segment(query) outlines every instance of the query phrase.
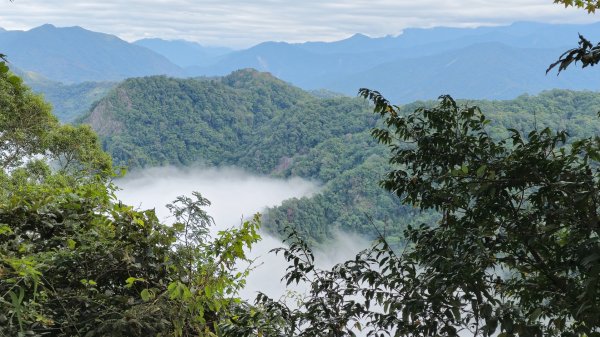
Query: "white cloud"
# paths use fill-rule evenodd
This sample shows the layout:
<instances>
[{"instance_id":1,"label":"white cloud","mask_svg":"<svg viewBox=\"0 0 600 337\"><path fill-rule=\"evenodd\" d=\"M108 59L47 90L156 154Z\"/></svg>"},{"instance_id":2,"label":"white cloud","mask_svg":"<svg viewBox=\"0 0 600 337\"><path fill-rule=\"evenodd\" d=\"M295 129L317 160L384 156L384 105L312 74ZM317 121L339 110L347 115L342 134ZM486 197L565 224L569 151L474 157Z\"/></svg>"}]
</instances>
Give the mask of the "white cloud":
<instances>
[{"instance_id":1,"label":"white cloud","mask_svg":"<svg viewBox=\"0 0 600 337\"><path fill-rule=\"evenodd\" d=\"M198 191L213 203L205 209L215 220L214 232L239 225L241 220L261 211L268 206L276 206L286 199L312 195L318 192L319 187L316 183L297 178L284 180L252 175L235 168L182 168L165 167L148 169L131 174L115 183L122 188L116 195L126 203L142 209L154 208L159 218L169 222L169 213L165 206L180 195L191 196L191 192ZM262 240L255 245L249 255L252 259L256 259L255 268L247 278L247 287L240 293L243 298L253 301L258 290L263 292L274 298L278 298L286 293L285 284L280 281L288 265L282 256L269 253L271 249L285 246L278 238L262 233ZM327 245L316 250L315 255L319 267L330 267L337 263L353 258L356 253L369 245L369 241L356 235L341 232L336 234L336 238ZM291 287L298 291L305 290L305 286Z\"/></svg>"},{"instance_id":2,"label":"white cloud","mask_svg":"<svg viewBox=\"0 0 600 337\"><path fill-rule=\"evenodd\" d=\"M71 1L59 0L17 0L12 3L5 3L0 14L0 26L7 29L27 29L46 23L62 26L78 25L92 30L115 34L127 40L133 40L145 37L182 38L210 45L221 45L244 47L267 40L280 40L292 42L338 40L356 33L362 33L373 36L398 35L405 27L423 27L444 26L469 27L482 25L507 24L516 21L533 21L578 23L598 20L592 15L588 15L582 10L570 8L566 9L547 0L437 0L406 1L396 0L302 0L135 0L131 1L113 0L94 1L86 0Z\"/></svg>"}]
</instances>

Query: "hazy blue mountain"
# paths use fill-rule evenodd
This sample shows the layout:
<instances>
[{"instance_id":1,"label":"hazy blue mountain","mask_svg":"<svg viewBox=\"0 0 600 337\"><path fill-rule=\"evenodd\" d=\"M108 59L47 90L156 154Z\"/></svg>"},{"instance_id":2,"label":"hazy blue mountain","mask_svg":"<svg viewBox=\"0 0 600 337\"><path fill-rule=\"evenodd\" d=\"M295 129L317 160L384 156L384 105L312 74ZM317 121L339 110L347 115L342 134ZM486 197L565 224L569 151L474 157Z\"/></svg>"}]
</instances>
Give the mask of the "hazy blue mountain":
<instances>
[{"instance_id":1,"label":"hazy blue mountain","mask_svg":"<svg viewBox=\"0 0 600 337\"><path fill-rule=\"evenodd\" d=\"M11 64L24 70L36 72L47 78L67 83L89 81L109 81L118 80L130 77L158 74L178 75L182 74L182 70L164 57L148 49L128 43L112 35L94 32L78 27L58 28L48 24L26 31L8 31L0 32L0 45L3 53L7 55Z\"/></svg>"},{"instance_id":2,"label":"hazy blue mountain","mask_svg":"<svg viewBox=\"0 0 600 337\"><path fill-rule=\"evenodd\" d=\"M378 38L373 38L360 34L356 34L348 39L332 42L307 42L296 45L308 51L320 54L333 54L337 53L348 54L371 52L407 52L412 50L420 55L454 49L478 43L489 42L499 42L510 46L534 48L575 47L579 33L589 37L598 36L600 32L600 23L579 25L567 24L552 24L528 22L517 22L507 26L501 26L470 28L460 28L438 27L425 29L421 28L407 28L399 35L394 37L390 36Z\"/></svg>"},{"instance_id":3,"label":"hazy blue mountain","mask_svg":"<svg viewBox=\"0 0 600 337\"><path fill-rule=\"evenodd\" d=\"M208 67L200 67L188 68L189 74L195 76L203 75L214 76L222 76L238 69L251 68L270 73L279 78L306 89L312 89L325 88L318 82L322 77L331 79L341 76L368 69L389 60L389 56L373 52L325 55L305 50L303 46L281 42L265 42L245 50L234 52L224 56L220 61Z\"/></svg>"},{"instance_id":4,"label":"hazy blue mountain","mask_svg":"<svg viewBox=\"0 0 600 337\"><path fill-rule=\"evenodd\" d=\"M329 80L324 77L320 83L326 88L343 93L356 93L361 86L378 90L394 101L403 103L416 100L431 99L443 94L450 94L458 98L481 99L510 99L524 93L535 94L547 89L566 88L577 90L600 90L598 79L600 75L600 69L593 68L584 70L573 68L557 77L555 73L545 74L548 65L558 58L565 48L541 49L512 47L499 43L481 43L459 49L421 57L400 58L377 66L367 70Z\"/></svg>"},{"instance_id":5,"label":"hazy blue mountain","mask_svg":"<svg viewBox=\"0 0 600 337\"><path fill-rule=\"evenodd\" d=\"M460 97L497 99L515 97L523 92L536 93L542 90L557 88L598 89L596 72L579 73L574 68L557 78L553 75L545 76L546 67L558 58L563 51L577 45L579 32L591 38L600 36L600 23L581 25L559 25L539 23L519 22L508 26L469 28L406 29L401 35L394 37L370 38L359 33L345 40L333 42L310 42L297 44L265 42L248 49L231 53L209 67L195 67L191 75L223 75L240 68L252 68L270 72L277 77L306 89L323 88L354 96L358 88L365 86L385 90L392 97L400 101L434 98L438 95L451 89Z\"/></svg>"},{"instance_id":6,"label":"hazy blue mountain","mask_svg":"<svg viewBox=\"0 0 600 337\"><path fill-rule=\"evenodd\" d=\"M93 103L101 99L114 87L119 83L115 82L86 82L71 84L66 84L59 82L50 80L39 74L31 71L24 71L12 66L11 70L23 79L33 92L43 95L46 100L53 106L53 114L56 115L61 122L66 123L74 122L79 117L88 112Z\"/></svg>"},{"instance_id":7,"label":"hazy blue mountain","mask_svg":"<svg viewBox=\"0 0 600 337\"><path fill-rule=\"evenodd\" d=\"M523 93L534 94L546 89L565 88L599 90L597 69L581 73L574 68L557 77L553 74L545 75L546 68L566 50L577 45L579 32L593 40L600 36L600 23L581 25L563 25L523 22L507 26L468 28L405 29L400 35L375 38L357 34L340 41L299 43L265 42L244 50L233 51L217 48L206 48L192 42L149 39L130 44L111 35L90 32L78 27L60 28L47 25L24 32L0 31L0 45L14 65L53 80L68 82L119 80L123 78L159 74L178 76L222 76L238 69L251 68L270 73L287 82L308 90L325 89L353 96L361 86L381 90L398 102L436 98L439 94L447 93L466 98L508 99Z\"/></svg>"},{"instance_id":8,"label":"hazy blue mountain","mask_svg":"<svg viewBox=\"0 0 600 337\"><path fill-rule=\"evenodd\" d=\"M164 56L173 63L183 68L193 66L206 66L218 61L220 57L232 52L232 49L223 47L211 47L203 46L197 43L183 40L166 40L154 38L142 39L134 42L134 44L144 47Z\"/></svg>"}]
</instances>

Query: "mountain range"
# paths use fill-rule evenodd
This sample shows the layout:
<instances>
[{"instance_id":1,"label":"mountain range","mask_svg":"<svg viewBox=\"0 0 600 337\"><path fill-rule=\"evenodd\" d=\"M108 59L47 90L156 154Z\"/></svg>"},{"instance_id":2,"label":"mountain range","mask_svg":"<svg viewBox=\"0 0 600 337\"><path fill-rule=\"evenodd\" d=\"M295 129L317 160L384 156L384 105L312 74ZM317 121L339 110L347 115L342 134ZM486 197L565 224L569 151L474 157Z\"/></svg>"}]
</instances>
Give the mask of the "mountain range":
<instances>
[{"instance_id":1,"label":"mountain range","mask_svg":"<svg viewBox=\"0 0 600 337\"><path fill-rule=\"evenodd\" d=\"M178 40L145 39L130 43L111 35L89 31L79 27L58 28L51 25L45 25L26 31L0 31L0 44L13 66L51 80L68 83L91 81L118 81L126 78L162 74L175 77L222 76L239 69L252 68L270 73L283 80L307 90L323 89L354 96L359 88L366 87L380 91L395 102L401 103L434 98L441 94L450 94L461 98L509 99L524 93L534 94L546 89L563 88L596 90L600 89L597 79L600 74L598 68L582 71L573 67L559 76L545 73L546 68L566 50L577 46L578 32L593 40L600 35L600 24L571 25L519 22L508 26L469 28L456 28L406 29L400 35L375 38L357 34L341 41L292 43L270 41L242 50L204 46L193 42Z\"/></svg>"},{"instance_id":2,"label":"mountain range","mask_svg":"<svg viewBox=\"0 0 600 337\"><path fill-rule=\"evenodd\" d=\"M21 70L35 72L51 80L69 83L92 81L110 81L121 80L128 77L144 76L156 74L166 74L176 76L184 76L183 71L163 56L147 49L127 42L113 35L94 32L78 27L70 27L60 28L48 24L26 31L0 31L0 45L3 51L8 57L10 63Z\"/></svg>"}]
</instances>

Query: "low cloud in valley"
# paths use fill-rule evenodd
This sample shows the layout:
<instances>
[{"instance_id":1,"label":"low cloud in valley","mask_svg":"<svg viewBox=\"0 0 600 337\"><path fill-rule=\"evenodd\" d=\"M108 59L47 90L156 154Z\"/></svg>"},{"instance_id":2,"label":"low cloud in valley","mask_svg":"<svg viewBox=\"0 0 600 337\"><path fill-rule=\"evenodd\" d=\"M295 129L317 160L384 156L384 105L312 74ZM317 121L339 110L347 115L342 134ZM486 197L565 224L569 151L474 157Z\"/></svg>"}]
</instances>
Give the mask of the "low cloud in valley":
<instances>
[{"instance_id":1,"label":"low cloud in valley","mask_svg":"<svg viewBox=\"0 0 600 337\"><path fill-rule=\"evenodd\" d=\"M197 191L212 202L206 210L215 220L214 232L239 225L242 219L251 217L255 213L263 211L266 207L279 205L283 200L295 197L311 196L320 190L317 183L298 178L286 179L278 179L253 175L235 168L180 168L166 167L149 169L129 174L127 177L116 182L121 189L117 194L118 198L124 202L140 209L155 208L158 216L167 222L172 221L165 206L180 195L191 196L192 191ZM240 294L246 299L253 300L259 290L274 298L279 298L286 293L285 284L280 281L287 265L282 256L269 253L271 249L283 246L282 240L261 232L262 239L251 251L250 258L256 258L255 268L248 278L247 288ZM319 267L329 267L337 263L353 257L358 252L369 245L369 241L354 234L337 233L334 241L316 250L315 255Z\"/></svg>"}]
</instances>

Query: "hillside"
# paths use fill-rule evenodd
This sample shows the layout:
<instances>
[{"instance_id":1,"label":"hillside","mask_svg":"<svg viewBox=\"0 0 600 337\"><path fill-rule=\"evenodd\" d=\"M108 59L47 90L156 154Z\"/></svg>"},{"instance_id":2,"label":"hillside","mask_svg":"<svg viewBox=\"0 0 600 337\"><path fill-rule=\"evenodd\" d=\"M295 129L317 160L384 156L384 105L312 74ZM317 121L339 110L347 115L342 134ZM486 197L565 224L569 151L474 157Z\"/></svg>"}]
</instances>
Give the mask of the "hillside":
<instances>
[{"instance_id":1,"label":"hillside","mask_svg":"<svg viewBox=\"0 0 600 337\"><path fill-rule=\"evenodd\" d=\"M392 241L399 239L399 234L410 215L411 223L434 220L436 215L422 214L400 205L399 200L378 187L377 182L388 168L386 147L374 143L369 133L378 121L363 100L345 97L320 99L269 75L251 70L240 70L222 78L182 80L164 77L153 77L127 80L120 84L98 103L85 119L102 136L105 147L118 162L134 169L145 166L174 165L191 165L198 162L212 166L234 165L254 172L284 177L293 176L315 179L323 183L323 191L313 198L287 201L267 213L263 223L269 230L280 231L287 225L297 226L317 240L325 239L336 227L374 236L377 228L386 231ZM514 127L525 132L536 125L567 129L573 136L592 135L600 132L600 124L595 116L600 107L600 94L589 92L549 91L537 96L522 96L512 101L475 101L491 118L490 132L497 137L504 137L505 127ZM412 111L416 106L434 104L434 101L407 105L404 111Z\"/></svg>"},{"instance_id":2,"label":"hillside","mask_svg":"<svg viewBox=\"0 0 600 337\"><path fill-rule=\"evenodd\" d=\"M72 84L65 84L60 82L52 81L34 72L25 72L12 67L12 71L22 78L25 82L35 93L43 95L45 100L51 104L53 113L62 123L71 123L89 111L93 103L104 97L116 84L115 82L87 82Z\"/></svg>"},{"instance_id":3,"label":"hillside","mask_svg":"<svg viewBox=\"0 0 600 337\"><path fill-rule=\"evenodd\" d=\"M160 74L181 75L182 70L162 56L148 49L126 42L112 35L94 32L78 27L70 27L60 28L47 24L27 31L6 31L0 32L0 43L3 53L7 55L12 65L26 71L33 71L51 80L68 83L90 81L113 81L131 77Z\"/></svg>"},{"instance_id":4,"label":"hillside","mask_svg":"<svg viewBox=\"0 0 600 337\"><path fill-rule=\"evenodd\" d=\"M325 207L343 202L345 206L329 214L327 218L320 218L310 215L313 224L303 227L315 238L324 239L336 225L349 229L346 218L353 217L352 229L372 234L372 228L362 228L368 219L360 212L373 207L378 199L384 199L387 205L374 220L381 223L401 209L397 200L377 187L378 176L369 176L362 166L383 161L383 147L377 147L367 132L377 122L365 102L359 99L343 98L320 99L269 75L251 70L240 70L225 77L212 79L176 79L164 77L153 77L127 80L120 84L95 106L85 119L101 136L106 149L112 154L115 162L127 165L132 169L146 166L175 165L191 165L198 162L212 166L225 166L234 165L257 173L281 176L298 176L320 180L324 185L322 199L317 207ZM272 222L266 221L266 227L276 228L274 217ZM323 225L333 219L331 228ZM351 189L343 190L349 184L353 185Z\"/></svg>"}]
</instances>

